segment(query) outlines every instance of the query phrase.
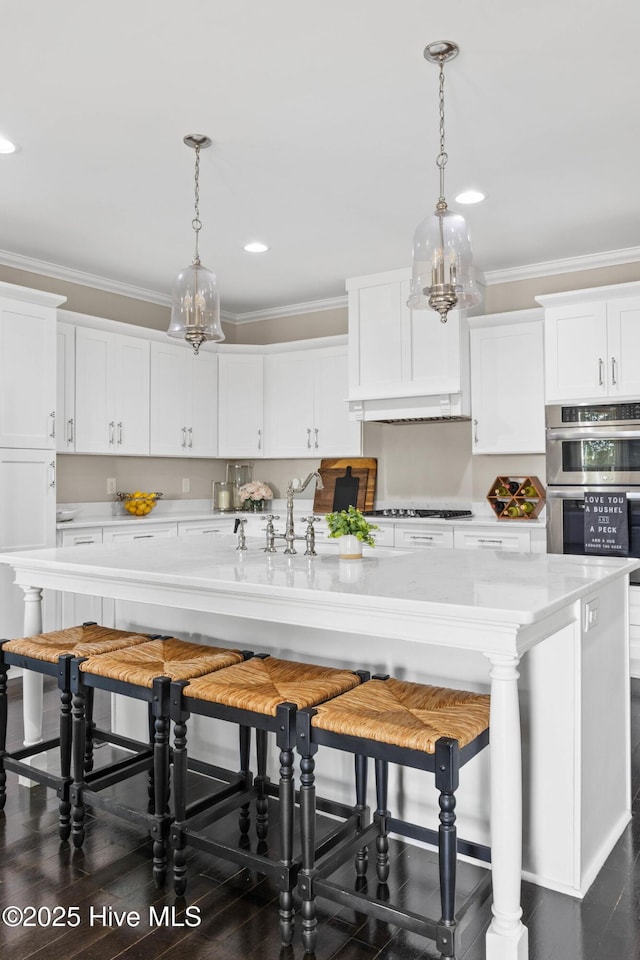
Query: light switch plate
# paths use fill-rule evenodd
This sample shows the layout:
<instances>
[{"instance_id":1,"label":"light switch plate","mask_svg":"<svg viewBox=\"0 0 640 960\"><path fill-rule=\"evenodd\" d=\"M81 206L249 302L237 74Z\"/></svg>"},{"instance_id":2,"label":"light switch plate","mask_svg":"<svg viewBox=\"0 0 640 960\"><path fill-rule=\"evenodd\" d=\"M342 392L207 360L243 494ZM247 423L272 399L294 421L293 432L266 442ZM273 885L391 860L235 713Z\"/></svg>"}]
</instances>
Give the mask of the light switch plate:
<instances>
[{"instance_id":1,"label":"light switch plate","mask_svg":"<svg viewBox=\"0 0 640 960\"><path fill-rule=\"evenodd\" d=\"M117 483L116 478L107 478L107 495L111 495L116 493L116 487Z\"/></svg>"}]
</instances>

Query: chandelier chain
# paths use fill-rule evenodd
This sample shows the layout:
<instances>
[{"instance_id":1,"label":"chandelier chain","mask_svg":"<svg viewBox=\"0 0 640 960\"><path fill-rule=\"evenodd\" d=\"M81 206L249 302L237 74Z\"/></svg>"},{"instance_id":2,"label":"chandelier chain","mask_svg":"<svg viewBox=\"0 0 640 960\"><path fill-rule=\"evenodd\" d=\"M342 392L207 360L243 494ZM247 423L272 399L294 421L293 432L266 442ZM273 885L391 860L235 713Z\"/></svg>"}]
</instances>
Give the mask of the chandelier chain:
<instances>
[{"instance_id":1,"label":"chandelier chain","mask_svg":"<svg viewBox=\"0 0 640 960\"><path fill-rule=\"evenodd\" d=\"M198 143L195 148L195 167L194 190L194 204L195 216L192 221L192 225L195 235L195 253L193 263L199 265L201 261L199 257L199 232L202 227L199 211L199 184L200 162L200 146Z\"/></svg>"},{"instance_id":2,"label":"chandelier chain","mask_svg":"<svg viewBox=\"0 0 640 960\"><path fill-rule=\"evenodd\" d=\"M444 84L445 78L444 71L445 55L440 55L439 60L440 71L439 74L439 129L440 151L436 161L440 174L440 201L445 202L444 179L444 169L448 160L448 156L445 150L445 107Z\"/></svg>"}]
</instances>

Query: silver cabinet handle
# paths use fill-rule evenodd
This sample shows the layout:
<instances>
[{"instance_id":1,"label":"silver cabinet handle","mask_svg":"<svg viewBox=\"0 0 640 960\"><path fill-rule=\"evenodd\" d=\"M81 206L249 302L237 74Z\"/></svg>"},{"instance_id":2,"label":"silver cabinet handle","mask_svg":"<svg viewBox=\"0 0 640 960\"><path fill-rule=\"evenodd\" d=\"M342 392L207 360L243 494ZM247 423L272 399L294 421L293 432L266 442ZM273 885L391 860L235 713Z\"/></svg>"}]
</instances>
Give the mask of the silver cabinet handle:
<instances>
[{"instance_id":1,"label":"silver cabinet handle","mask_svg":"<svg viewBox=\"0 0 640 960\"><path fill-rule=\"evenodd\" d=\"M72 444L74 441L74 419L70 418L67 422L68 429L67 434L67 443Z\"/></svg>"},{"instance_id":2,"label":"silver cabinet handle","mask_svg":"<svg viewBox=\"0 0 640 960\"><path fill-rule=\"evenodd\" d=\"M434 537L430 535L409 535L409 539L419 541L425 540L426 541L433 541Z\"/></svg>"},{"instance_id":3,"label":"silver cabinet handle","mask_svg":"<svg viewBox=\"0 0 640 960\"><path fill-rule=\"evenodd\" d=\"M76 545L80 545L93 544L97 541L91 538L84 539L74 538L73 542L75 546Z\"/></svg>"},{"instance_id":4,"label":"silver cabinet handle","mask_svg":"<svg viewBox=\"0 0 640 960\"><path fill-rule=\"evenodd\" d=\"M187 432L188 434L188 444L189 448L193 448L193 428L189 427Z\"/></svg>"},{"instance_id":5,"label":"silver cabinet handle","mask_svg":"<svg viewBox=\"0 0 640 960\"><path fill-rule=\"evenodd\" d=\"M599 385L602 386L604 382L604 363L602 358L599 358L598 362L599 376Z\"/></svg>"},{"instance_id":6,"label":"silver cabinet handle","mask_svg":"<svg viewBox=\"0 0 640 960\"><path fill-rule=\"evenodd\" d=\"M186 448L186 428L184 425L181 429L182 439L181 446L183 449Z\"/></svg>"},{"instance_id":7,"label":"silver cabinet handle","mask_svg":"<svg viewBox=\"0 0 640 960\"><path fill-rule=\"evenodd\" d=\"M473 441L475 445L479 442L478 435L478 420L474 418L473 422L474 426L474 432Z\"/></svg>"},{"instance_id":8,"label":"silver cabinet handle","mask_svg":"<svg viewBox=\"0 0 640 960\"><path fill-rule=\"evenodd\" d=\"M51 430L49 434L49 438L55 439L56 435L56 415L55 411L52 411L49 416L51 420Z\"/></svg>"},{"instance_id":9,"label":"silver cabinet handle","mask_svg":"<svg viewBox=\"0 0 640 960\"><path fill-rule=\"evenodd\" d=\"M138 539L153 538L154 536L153 534L149 534L145 535L139 534L141 535L134 535L132 539Z\"/></svg>"},{"instance_id":10,"label":"silver cabinet handle","mask_svg":"<svg viewBox=\"0 0 640 960\"><path fill-rule=\"evenodd\" d=\"M113 445L115 441L114 433L115 429L115 421L110 421L108 425L109 429L109 445Z\"/></svg>"},{"instance_id":11,"label":"silver cabinet handle","mask_svg":"<svg viewBox=\"0 0 640 960\"><path fill-rule=\"evenodd\" d=\"M56 463L54 459L50 463L51 475L51 479L49 485L51 488L55 488L56 484Z\"/></svg>"},{"instance_id":12,"label":"silver cabinet handle","mask_svg":"<svg viewBox=\"0 0 640 960\"><path fill-rule=\"evenodd\" d=\"M262 449L262 430L258 428L258 442L257 449L260 450Z\"/></svg>"},{"instance_id":13,"label":"silver cabinet handle","mask_svg":"<svg viewBox=\"0 0 640 960\"><path fill-rule=\"evenodd\" d=\"M319 448L319 429L315 427L314 431L315 437L314 448L317 449Z\"/></svg>"},{"instance_id":14,"label":"silver cabinet handle","mask_svg":"<svg viewBox=\"0 0 640 960\"><path fill-rule=\"evenodd\" d=\"M118 445L122 445L123 441L123 422L121 421L117 423L118 431Z\"/></svg>"},{"instance_id":15,"label":"silver cabinet handle","mask_svg":"<svg viewBox=\"0 0 640 960\"><path fill-rule=\"evenodd\" d=\"M502 545L504 540L498 539L482 538L478 538L478 543L492 545Z\"/></svg>"},{"instance_id":16,"label":"silver cabinet handle","mask_svg":"<svg viewBox=\"0 0 640 960\"><path fill-rule=\"evenodd\" d=\"M613 356L611 359L611 384L615 386L617 382L616 377L616 361Z\"/></svg>"},{"instance_id":17,"label":"silver cabinet handle","mask_svg":"<svg viewBox=\"0 0 640 960\"><path fill-rule=\"evenodd\" d=\"M311 450L312 445L311 444L311 428L307 428L307 449Z\"/></svg>"},{"instance_id":18,"label":"silver cabinet handle","mask_svg":"<svg viewBox=\"0 0 640 960\"><path fill-rule=\"evenodd\" d=\"M218 534L218 535L222 533L222 531L216 528L210 528L208 529L204 529L199 532L202 534Z\"/></svg>"}]
</instances>

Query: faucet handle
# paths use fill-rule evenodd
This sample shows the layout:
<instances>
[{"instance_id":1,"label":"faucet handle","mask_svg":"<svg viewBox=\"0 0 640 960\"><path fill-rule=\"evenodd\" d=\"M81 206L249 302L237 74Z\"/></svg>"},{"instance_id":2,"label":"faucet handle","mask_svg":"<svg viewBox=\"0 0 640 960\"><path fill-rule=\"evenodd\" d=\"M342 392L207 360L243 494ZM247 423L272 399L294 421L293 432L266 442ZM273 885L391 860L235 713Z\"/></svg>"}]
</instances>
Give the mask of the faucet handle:
<instances>
[{"instance_id":1,"label":"faucet handle","mask_svg":"<svg viewBox=\"0 0 640 960\"><path fill-rule=\"evenodd\" d=\"M302 517L301 520L306 523L311 524L318 522L325 518L321 516L312 515L308 517Z\"/></svg>"},{"instance_id":2,"label":"faucet handle","mask_svg":"<svg viewBox=\"0 0 640 960\"><path fill-rule=\"evenodd\" d=\"M247 518L236 518L234 528L234 532L238 532L238 543L236 549L238 551L243 551L247 550L245 534L245 525L247 522Z\"/></svg>"},{"instance_id":3,"label":"faucet handle","mask_svg":"<svg viewBox=\"0 0 640 960\"><path fill-rule=\"evenodd\" d=\"M276 520L277 520L281 519L279 515L268 514L265 519L266 519L267 523L271 523Z\"/></svg>"}]
</instances>

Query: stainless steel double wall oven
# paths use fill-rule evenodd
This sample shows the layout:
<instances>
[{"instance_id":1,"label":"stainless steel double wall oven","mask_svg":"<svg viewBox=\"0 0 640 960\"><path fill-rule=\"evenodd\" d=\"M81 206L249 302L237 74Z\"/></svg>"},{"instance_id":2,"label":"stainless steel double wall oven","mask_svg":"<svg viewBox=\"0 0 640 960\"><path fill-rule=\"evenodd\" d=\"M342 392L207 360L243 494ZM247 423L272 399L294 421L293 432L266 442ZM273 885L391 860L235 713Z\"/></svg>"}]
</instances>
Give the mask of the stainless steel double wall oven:
<instances>
[{"instance_id":1,"label":"stainless steel double wall oven","mask_svg":"<svg viewBox=\"0 0 640 960\"><path fill-rule=\"evenodd\" d=\"M634 402L553 405L546 408L547 512L547 544L549 552L582 555L588 552L585 548L585 493L624 494L628 519L628 555L640 557L640 401ZM631 577L632 582L640 584L640 574L637 570Z\"/></svg>"}]
</instances>

